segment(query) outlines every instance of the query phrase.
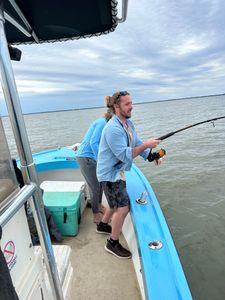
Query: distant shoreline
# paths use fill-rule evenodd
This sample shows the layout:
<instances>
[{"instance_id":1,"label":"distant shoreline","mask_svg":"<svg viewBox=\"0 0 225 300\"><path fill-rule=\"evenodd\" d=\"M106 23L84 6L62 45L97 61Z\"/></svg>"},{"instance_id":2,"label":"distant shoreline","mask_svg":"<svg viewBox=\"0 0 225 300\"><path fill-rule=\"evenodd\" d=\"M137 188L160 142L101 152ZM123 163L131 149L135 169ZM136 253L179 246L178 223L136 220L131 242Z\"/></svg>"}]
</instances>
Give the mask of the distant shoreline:
<instances>
[{"instance_id":1,"label":"distant shoreline","mask_svg":"<svg viewBox=\"0 0 225 300\"><path fill-rule=\"evenodd\" d=\"M200 96L188 97L177 98L171 99L158 100L150 101L145 101L141 102L133 103L133 105L147 104L151 103L164 102L172 101L183 100L193 99L210 97L217 96L221 96L225 95L225 93L221 93L223 94L216 94ZM78 110L96 109L100 108L104 108L104 106L95 106L93 107L73 108L70 109L49 111L37 112L27 113L23 113L23 115L32 115L49 113L62 112ZM8 115L0 115L0 117L8 117Z\"/></svg>"},{"instance_id":2,"label":"distant shoreline","mask_svg":"<svg viewBox=\"0 0 225 300\"><path fill-rule=\"evenodd\" d=\"M221 93L223 94L216 94L208 95L200 96L188 97L176 98L172 99L158 100L153 101L141 102L135 103L132 105L143 104L148 103L163 102L175 101L180 100L186 100L190 99L203 98L217 96L224 96L225 94L225 93Z\"/></svg>"}]
</instances>

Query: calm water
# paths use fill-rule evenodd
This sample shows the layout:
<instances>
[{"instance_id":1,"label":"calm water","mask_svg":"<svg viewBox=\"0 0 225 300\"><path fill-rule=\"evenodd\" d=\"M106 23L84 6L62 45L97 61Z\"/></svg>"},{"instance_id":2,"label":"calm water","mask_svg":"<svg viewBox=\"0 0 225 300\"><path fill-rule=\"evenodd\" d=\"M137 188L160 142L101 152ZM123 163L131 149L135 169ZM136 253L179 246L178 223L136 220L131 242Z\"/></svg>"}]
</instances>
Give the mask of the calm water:
<instances>
[{"instance_id":1,"label":"calm water","mask_svg":"<svg viewBox=\"0 0 225 300\"><path fill-rule=\"evenodd\" d=\"M145 162L140 158L135 159L137 164L145 174L150 181L165 215L184 268L194 299L199 300L225 300L225 165L225 119L215 122L216 128L209 123L196 127L175 135L164 141L161 146L168 152L161 166L157 167L153 164ZM216 117L225 115L225 96L212 97L182 100L135 105L133 111L133 120L140 137L144 139L153 136L157 137L191 124ZM104 109L90 109L85 110L29 115L25 116L25 121L33 153L45 149L70 145L81 140L91 121L103 115ZM13 156L17 156L8 119L3 117L4 123L10 143L10 149Z\"/></svg>"}]
</instances>

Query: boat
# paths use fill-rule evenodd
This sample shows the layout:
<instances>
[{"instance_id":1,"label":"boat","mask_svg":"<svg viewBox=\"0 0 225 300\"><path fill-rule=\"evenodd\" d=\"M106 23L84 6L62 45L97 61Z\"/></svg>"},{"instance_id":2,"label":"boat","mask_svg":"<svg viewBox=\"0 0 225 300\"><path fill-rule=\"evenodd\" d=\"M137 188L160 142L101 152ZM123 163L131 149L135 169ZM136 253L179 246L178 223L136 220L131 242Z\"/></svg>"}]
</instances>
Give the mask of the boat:
<instances>
[{"instance_id":1,"label":"boat","mask_svg":"<svg viewBox=\"0 0 225 300\"><path fill-rule=\"evenodd\" d=\"M119 23L126 21L128 1L122 0L122 16L118 18L117 1L105 1L93 0L64 2L56 0L53 6L51 1L25 1L5 0L0 8L0 31L1 81L9 116L18 150L20 166L25 184L23 188L19 189L13 167L6 135L0 118L0 154L0 224L3 230L3 236L1 242L1 248L7 264L10 277L19 299L75 299L78 292L73 284L74 278L79 277L71 261L76 253L70 246L72 238L66 241L66 245L52 245L45 216L43 199L48 192L69 191L75 187L79 194L84 196L80 202L77 213L76 218L81 220L77 235L78 239L82 227L87 223L88 210L86 206L88 193L76 162L76 151L70 148L57 148L32 155L11 65L10 59L20 60L21 52L13 45L22 44L52 42L96 36L114 31ZM178 254L156 196L145 176L134 163L132 169L127 175L128 192L131 200L131 213L127 216L123 229L123 235L132 253L134 268L140 292L136 293L133 299L149 299L153 300L176 299L188 300L192 298ZM32 246L24 205L28 200L33 214L40 241L40 246ZM123 299L132 299L128 292L134 293L125 275L125 279L116 278L124 288L128 285L125 294L120 290ZM81 261L88 266L86 273L96 272L96 266L90 265L85 256ZM95 289L86 290L84 286L87 299L94 298ZM108 299L119 299L112 292L116 287L110 286ZM99 266L97 270L101 278L105 275ZM111 265L117 264L111 260ZM107 258L111 255L104 253ZM41 188L45 191L43 196ZM89 223L92 229L93 224ZM99 285L101 290L101 280Z\"/></svg>"}]
</instances>

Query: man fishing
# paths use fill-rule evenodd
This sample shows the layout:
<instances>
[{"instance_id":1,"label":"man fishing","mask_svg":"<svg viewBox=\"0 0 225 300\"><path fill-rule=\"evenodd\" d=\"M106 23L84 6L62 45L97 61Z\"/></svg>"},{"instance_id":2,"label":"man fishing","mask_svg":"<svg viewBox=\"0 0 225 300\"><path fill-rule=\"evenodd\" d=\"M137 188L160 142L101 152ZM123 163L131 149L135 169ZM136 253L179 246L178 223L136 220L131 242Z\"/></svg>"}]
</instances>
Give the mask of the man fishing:
<instances>
[{"instance_id":1,"label":"man fishing","mask_svg":"<svg viewBox=\"0 0 225 300\"><path fill-rule=\"evenodd\" d=\"M102 184L104 192L111 210L112 220L112 230L111 235L105 246L105 250L119 258L131 258L131 252L123 247L119 242L119 237L125 219L130 209L130 200L126 188L126 182L125 171L129 171L131 168L133 159L139 155L141 155L145 160L149 158L150 148L155 148L161 141L153 138L143 142L138 137L131 119L132 105L132 100L130 94L125 91L123 92L116 92L110 97L113 104L114 115L111 120L107 123L103 130L99 150L97 164L97 175L98 179ZM160 162L157 158L155 161L158 166Z\"/></svg>"}]
</instances>

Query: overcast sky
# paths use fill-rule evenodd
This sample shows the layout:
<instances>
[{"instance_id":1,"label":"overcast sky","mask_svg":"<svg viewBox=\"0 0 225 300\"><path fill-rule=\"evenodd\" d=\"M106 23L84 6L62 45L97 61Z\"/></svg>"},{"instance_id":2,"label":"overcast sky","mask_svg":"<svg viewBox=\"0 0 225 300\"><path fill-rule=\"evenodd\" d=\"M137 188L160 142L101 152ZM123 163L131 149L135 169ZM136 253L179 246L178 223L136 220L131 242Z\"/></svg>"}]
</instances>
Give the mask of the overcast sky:
<instances>
[{"instance_id":1,"label":"overcast sky","mask_svg":"<svg viewBox=\"0 0 225 300\"><path fill-rule=\"evenodd\" d=\"M109 95L118 90L128 90L133 97L133 103L215 94L225 93L225 0L129 0L128 15L126 22L118 25L115 31L107 35L83 40L49 44L18 46L23 52L21 62L12 62L23 110L25 113L30 112L70 109L104 105L104 96ZM0 100L0 113L5 113L4 106ZM0 97L4 99L1 92Z\"/></svg>"}]
</instances>

